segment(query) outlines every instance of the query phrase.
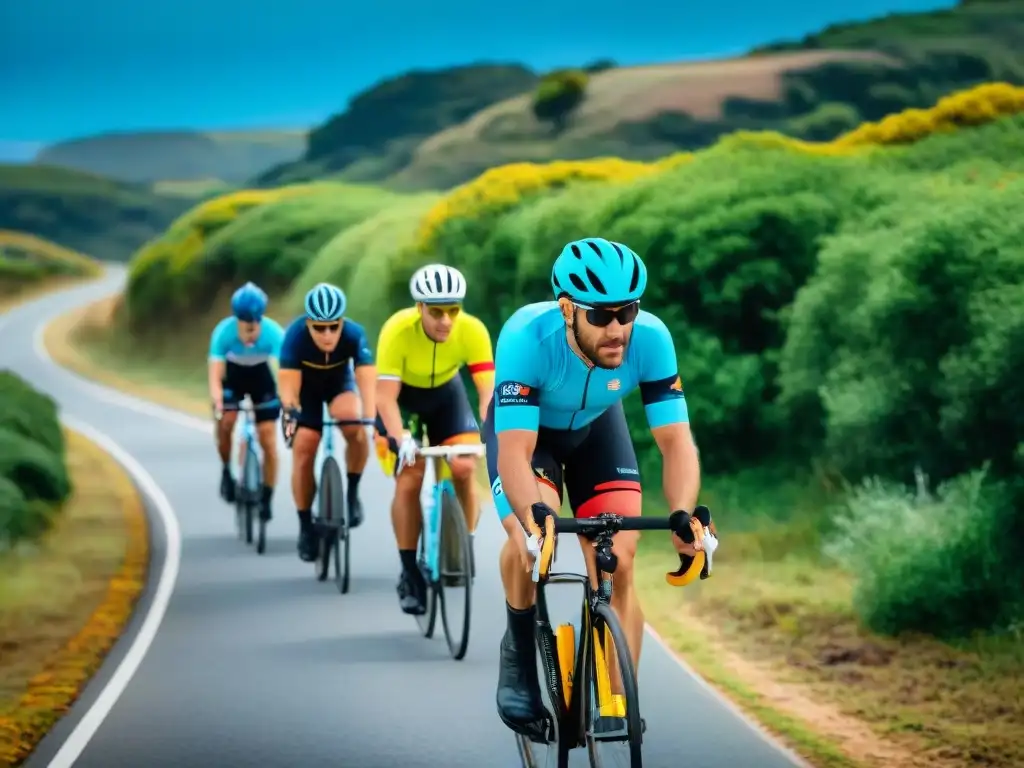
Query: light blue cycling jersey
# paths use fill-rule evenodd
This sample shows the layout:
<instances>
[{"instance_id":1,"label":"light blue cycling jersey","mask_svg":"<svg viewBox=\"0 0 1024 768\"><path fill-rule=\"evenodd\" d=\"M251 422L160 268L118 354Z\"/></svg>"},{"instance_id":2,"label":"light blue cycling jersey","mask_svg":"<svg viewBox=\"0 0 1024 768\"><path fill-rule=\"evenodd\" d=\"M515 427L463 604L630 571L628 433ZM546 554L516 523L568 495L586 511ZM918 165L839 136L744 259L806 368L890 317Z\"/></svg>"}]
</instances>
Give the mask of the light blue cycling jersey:
<instances>
[{"instance_id":1,"label":"light blue cycling jersey","mask_svg":"<svg viewBox=\"0 0 1024 768\"><path fill-rule=\"evenodd\" d=\"M537 430L539 426L559 430L576 430L588 425L609 408L639 387L650 428L688 422L688 411L679 376L673 340L664 323L652 314L641 310L634 322L630 342L621 366L612 370L589 366L569 347L565 323L557 302L549 301L527 305L516 311L504 325L499 335L495 352L496 380L494 420L496 433L514 429Z\"/></svg>"},{"instance_id":2,"label":"light blue cycling jersey","mask_svg":"<svg viewBox=\"0 0 1024 768\"><path fill-rule=\"evenodd\" d=\"M266 363L271 358L279 359L284 335L284 331L280 324L268 317L262 317L260 335L252 345L244 345L238 334L238 319L230 315L218 323L211 335L209 360L224 361L240 366L251 367Z\"/></svg>"}]
</instances>

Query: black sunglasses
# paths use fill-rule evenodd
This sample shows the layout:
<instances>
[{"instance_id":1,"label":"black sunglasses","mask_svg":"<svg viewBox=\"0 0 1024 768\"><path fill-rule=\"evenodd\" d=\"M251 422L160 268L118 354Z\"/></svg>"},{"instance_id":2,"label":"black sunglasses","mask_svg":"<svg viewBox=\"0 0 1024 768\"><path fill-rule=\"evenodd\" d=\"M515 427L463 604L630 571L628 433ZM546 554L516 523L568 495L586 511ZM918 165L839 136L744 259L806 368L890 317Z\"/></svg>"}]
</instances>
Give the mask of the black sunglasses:
<instances>
[{"instance_id":1,"label":"black sunglasses","mask_svg":"<svg viewBox=\"0 0 1024 768\"><path fill-rule=\"evenodd\" d=\"M314 333L319 333L336 332L340 327L340 322L335 322L333 323L321 324L315 323L310 326Z\"/></svg>"},{"instance_id":2,"label":"black sunglasses","mask_svg":"<svg viewBox=\"0 0 1024 768\"><path fill-rule=\"evenodd\" d=\"M595 327L606 327L615 319L622 325L628 325L635 320L639 312L639 300L613 310L605 307L592 307L574 302L575 307L585 310L587 322Z\"/></svg>"}]
</instances>

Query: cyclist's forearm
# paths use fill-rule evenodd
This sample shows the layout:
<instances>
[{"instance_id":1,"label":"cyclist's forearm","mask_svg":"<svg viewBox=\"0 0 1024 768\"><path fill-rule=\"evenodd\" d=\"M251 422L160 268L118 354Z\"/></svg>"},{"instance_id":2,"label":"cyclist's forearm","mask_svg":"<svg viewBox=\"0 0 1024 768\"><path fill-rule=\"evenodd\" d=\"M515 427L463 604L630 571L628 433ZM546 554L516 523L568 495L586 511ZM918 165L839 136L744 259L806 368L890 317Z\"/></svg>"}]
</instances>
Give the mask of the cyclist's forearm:
<instances>
[{"instance_id":1,"label":"cyclist's forearm","mask_svg":"<svg viewBox=\"0 0 1024 768\"><path fill-rule=\"evenodd\" d=\"M482 421L486 413L494 392L494 376L492 371L475 374L473 378L478 393L479 409Z\"/></svg>"},{"instance_id":2,"label":"cyclist's forearm","mask_svg":"<svg viewBox=\"0 0 1024 768\"><path fill-rule=\"evenodd\" d=\"M532 519L531 505L542 501L539 488L529 459L520 455L505 455L499 447L498 458L498 472L501 479L502 489L509 501L511 508L519 520L525 524Z\"/></svg>"},{"instance_id":3,"label":"cyclist's forearm","mask_svg":"<svg viewBox=\"0 0 1024 768\"><path fill-rule=\"evenodd\" d=\"M663 457L663 492L670 509L692 511L696 505L700 489L700 469L698 452L690 430L686 428L657 441Z\"/></svg>"},{"instance_id":4,"label":"cyclist's forearm","mask_svg":"<svg viewBox=\"0 0 1024 768\"><path fill-rule=\"evenodd\" d=\"M384 397L378 398L376 406L378 413L389 436L393 437L400 442L402 437L403 427L401 412L396 399Z\"/></svg>"},{"instance_id":5,"label":"cyclist's forearm","mask_svg":"<svg viewBox=\"0 0 1024 768\"><path fill-rule=\"evenodd\" d=\"M299 408L299 394L301 386L301 371L290 369L281 369L278 373L278 381L279 395L283 409L295 408Z\"/></svg>"},{"instance_id":6,"label":"cyclist's forearm","mask_svg":"<svg viewBox=\"0 0 1024 768\"><path fill-rule=\"evenodd\" d=\"M368 419L374 418L377 412L376 399L376 368L372 365L362 365L355 368L355 373L356 383L359 391L363 412L363 417Z\"/></svg>"},{"instance_id":7,"label":"cyclist's forearm","mask_svg":"<svg viewBox=\"0 0 1024 768\"><path fill-rule=\"evenodd\" d=\"M212 401L219 401L223 395L223 380L225 368L225 362L218 360L210 360L208 364L208 386L210 397Z\"/></svg>"}]
</instances>

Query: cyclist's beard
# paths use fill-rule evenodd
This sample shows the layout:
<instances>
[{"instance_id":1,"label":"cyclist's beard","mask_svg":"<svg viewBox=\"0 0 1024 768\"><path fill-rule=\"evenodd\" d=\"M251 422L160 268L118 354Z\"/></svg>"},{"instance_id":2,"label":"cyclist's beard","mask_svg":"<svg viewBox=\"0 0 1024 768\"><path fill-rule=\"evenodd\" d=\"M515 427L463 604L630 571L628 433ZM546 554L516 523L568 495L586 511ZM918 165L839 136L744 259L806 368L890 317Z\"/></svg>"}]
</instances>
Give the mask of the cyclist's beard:
<instances>
[{"instance_id":1,"label":"cyclist's beard","mask_svg":"<svg viewBox=\"0 0 1024 768\"><path fill-rule=\"evenodd\" d=\"M578 347L587 359L597 367L608 370L613 370L621 365L627 351L631 336L626 337L623 347L623 355L619 362L615 365L606 365L601 362L599 356L599 344L587 344L578 333L576 320L574 316L572 326L572 331L574 339Z\"/></svg>"}]
</instances>

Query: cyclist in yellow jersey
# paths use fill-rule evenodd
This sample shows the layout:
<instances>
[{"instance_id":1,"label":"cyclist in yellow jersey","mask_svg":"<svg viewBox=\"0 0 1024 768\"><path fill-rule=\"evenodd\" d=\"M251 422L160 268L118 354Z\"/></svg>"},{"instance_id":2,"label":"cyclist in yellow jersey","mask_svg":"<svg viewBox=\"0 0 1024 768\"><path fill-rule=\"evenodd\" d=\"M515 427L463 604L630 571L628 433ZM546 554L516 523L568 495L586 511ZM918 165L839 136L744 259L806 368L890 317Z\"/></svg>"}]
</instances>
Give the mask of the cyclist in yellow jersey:
<instances>
[{"instance_id":1,"label":"cyclist in yellow jersey","mask_svg":"<svg viewBox=\"0 0 1024 768\"><path fill-rule=\"evenodd\" d=\"M377 346L377 406L378 454L382 459L390 453L404 468L397 477L392 509L392 520L403 569L397 588L403 612L422 616L426 607L426 585L415 559L422 521L420 494L426 462L422 459L413 462L416 442L427 437L432 445L480 442L479 424L473 412L459 370L466 365L478 391L481 423L494 393L494 359L489 333L481 321L461 310L467 287L462 274L454 268L434 264L419 268L410 281L410 293L417 305L395 312L382 327ZM479 512L474 483L476 456L462 456L451 459L453 482L471 534L475 531Z\"/></svg>"}]
</instances>

